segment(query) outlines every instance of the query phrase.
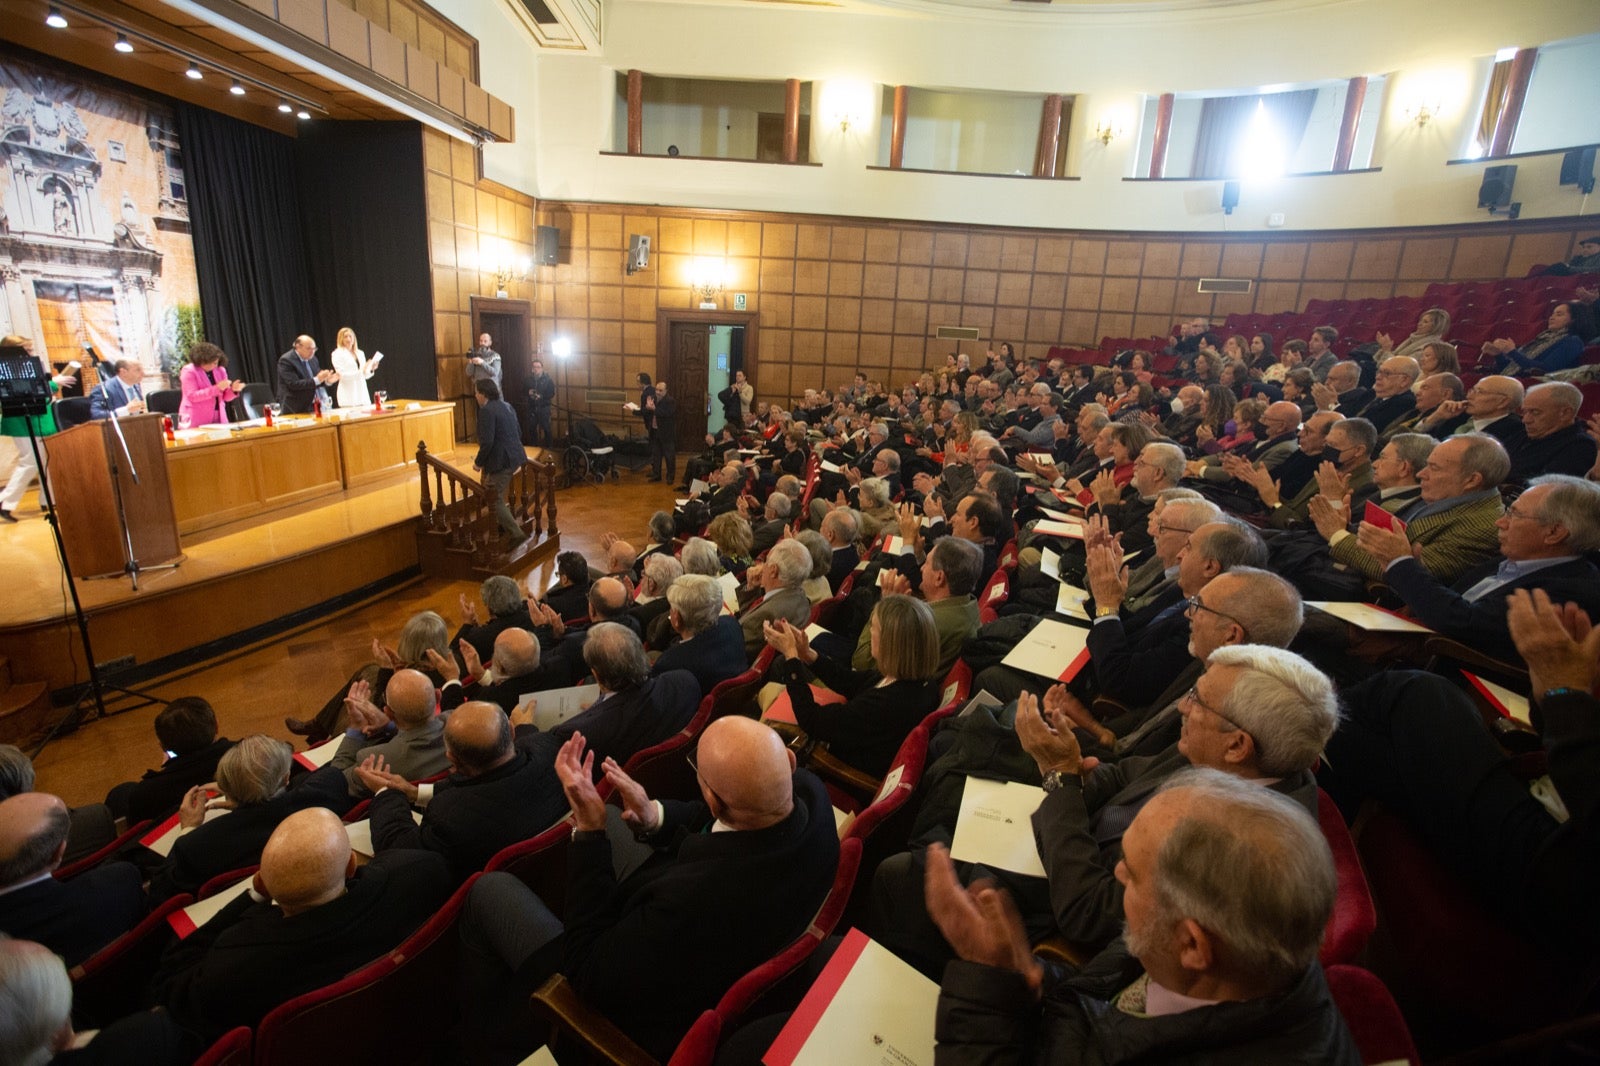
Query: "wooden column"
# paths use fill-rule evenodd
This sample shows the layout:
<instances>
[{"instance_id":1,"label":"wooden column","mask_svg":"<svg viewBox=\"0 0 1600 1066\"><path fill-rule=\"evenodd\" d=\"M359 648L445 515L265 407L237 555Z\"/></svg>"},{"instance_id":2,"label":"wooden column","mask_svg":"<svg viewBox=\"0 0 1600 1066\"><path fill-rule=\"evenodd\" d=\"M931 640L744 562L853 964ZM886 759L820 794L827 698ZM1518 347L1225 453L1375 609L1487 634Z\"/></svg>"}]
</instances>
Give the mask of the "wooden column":
<instances>
[{"instance_id":1,"label":"wooden column","mask_svg":"<svg viewBox=\"0 0 1600 1066\"><path fill-rule=\"evenodd\" d=\"M1365 75L1349 78L1347 92L1335 154L1331 170L1337 172L1348 171L1358 128L1359 115L1364 103L1367 81Z\"/></svg>"},{"instance_id":2,"label":"wooden column","mask_svg":"<svg viewBox=\"0 0 1600 1066\"><path fill-rule=\"evenodd\" d=\"M1062 96L1058 94L1049 94L1044 99L1038 145L1034 170L1034 177L1048 177L1054 175L1057 152L1059 148L1060 130L1062 110Z\"/></svg>"},{"instance_id":3,"label":"wooden column","mask_svg":"<svg viewBox=\"0 0 1600 1066\"><path fill-rule=\"evenodd\" d=\"M889 167L895 169L902 168L907 116L907 103L908 91L906 86L899 85L894 88L893 102Z\"/></svg>"},{"instance_id":4,"label":"wooden column","mask_svg":"<svg viewBox=\"0 0 1600 1066\"><path fill-rule=\"evenodd\" d=\"M1495 157L1509 154L1525 99L1538 50L1536 47L1519 49L1513 57L1505 104L1498 118L1489 155Z\"/></svg>"},{"instance_id":5,"label":"wooden column","mask_svg":"<svg viewBox=\"0 0 1600 1066\"><path fill-rule=\"evenodd\" d=\"M637 155L642 153L642 71L635 69L627 73L627 153Z\"/></svg>"},{"instance_id":6,"label":"wooden column","mask_svg":"<svg viewBox=\"0 0 1600 1066\"><path fill-rule=\"evenodd\" d=\"M1148 178L1160 178L1164 176L1164 168L1174 104L1174 93L1164 93L1159 98Z\"/></svg>"},{"instance_id":7,"label":"wooden column","mask_svg":"<svg viewBox=\"0 0 1600 1066\"><path fill-rule=\"evenodd\" d=\"M799 79L792 78L785 81L785 107L783 153L783 162L794 163L798 161L800 93L801 84Z\"/></svg>"}]
</instances>

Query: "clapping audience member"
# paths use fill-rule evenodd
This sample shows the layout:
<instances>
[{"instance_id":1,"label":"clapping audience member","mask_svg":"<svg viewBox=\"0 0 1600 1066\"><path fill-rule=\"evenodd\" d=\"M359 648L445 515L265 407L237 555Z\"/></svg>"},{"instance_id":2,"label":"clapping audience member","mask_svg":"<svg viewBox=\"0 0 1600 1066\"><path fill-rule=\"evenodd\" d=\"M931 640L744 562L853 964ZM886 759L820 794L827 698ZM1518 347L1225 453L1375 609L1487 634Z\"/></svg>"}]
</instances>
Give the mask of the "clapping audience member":
<instances>
[{"instance_id":1,"label":"clapping audience member","mask_svg":"<svg viewBox=\"0 0 1600 1066\"><path fill-rule=\"evenodd\" d=\"M463 639L473 646L481 660L492 656L496 637L507 628L533 629L528 605L516 580L504 575L493 575L485 580L480 587L480 594L488 616L487 621L480 617L477 607L462 594L459 599L463 623L450 641L451 647L458 647Z\"/></svg>"},{"instance_id":2,"label":"clapping audience member","mask_svg":"<svg viewBox=\"0 0 1600 1066\"><path fill-rule=\"evenodd\" d=\"M809 623L812 605L801 586L811 573L812 561L809 551L797 540L787 538L775 545L760 568L751 568L762 594L739 617L747 659L753 661L765 645L763 623L783 619L801 628Z\"/></svg>"},{"instance_id":3,"label":"clapping audience member","mask_svg":"<svg viewBox=\"0 0 1600 1066\"><path fill-rule=\"evenodd\" d=\"M219 735L215 712L209 703L200 697L190 696L173 700L158 713L154 721L154 732L166 759L159 768L147 771L139 781L122 783L111 788L105 801L113 816L126 819L130 824L149 819L160 820L175 811L190 788L215 780L218 761L234 742Z\"/></svg>"},{"instance_id":4,"label":"clapping audience member","mask_svg":"<svg viewBox=\"0 0 1600 1066\"><path fill-rule=\"evenodd\" d=\"M682 565L673 555L655 552L645 563L630 612L648 646L659 647L666 639L665 617L669 609L667 594L671 587L684 573ZM660 643L653 636L661 632Z\"/></svg>"},{"instance_id":5,"label":"clapping audience member","mask_svg":"<svg viewBox=\"0 0 1600 1066\"><path fill-rule=\"evenodd\" d=\"M392 648L375 638L372 644L373 661L355 672L310 721L288 716L284 725L289 732L307 737L308 742L315 743L342 732L346 723L346 699L350 685L358 681L366 681L371 688L374 703L383 707L387 682L394 672L403 669L414 669L427 674L436 686L443 684L444 678L431 663L432 653L449 659L452 655L447 624L439 614L430 610L414 613L404 624L397 644Z\"/></svg>"},{"instance_id":6,"label":"clapping audience member","mask_svg":"<svg viewBox=\"0 0 1600 1066\"><path fill-rule=\"evenodd\" d=\"M400 670L389 680L386 713L370 702L370 690L363 681L354 684L349 695L351 725L324 773L342 773L350 797L360 799L371 795L355 770L358 763L374 757L382 758L396 774L410 780L423 780L449 768L443 745L444 717L437 713L436 691L430 678L415 670Z\"/></svg>"}]
</instances>

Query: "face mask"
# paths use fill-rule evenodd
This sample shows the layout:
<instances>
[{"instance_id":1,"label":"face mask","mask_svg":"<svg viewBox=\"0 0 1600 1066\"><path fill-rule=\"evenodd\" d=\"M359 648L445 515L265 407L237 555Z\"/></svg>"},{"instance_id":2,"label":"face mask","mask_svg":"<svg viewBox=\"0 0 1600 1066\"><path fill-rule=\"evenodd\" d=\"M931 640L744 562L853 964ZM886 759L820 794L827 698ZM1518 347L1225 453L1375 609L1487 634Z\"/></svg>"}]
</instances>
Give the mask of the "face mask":
<instances>
[{"instance_id":1,"label":"face mask","mask_svg":"<svg viewBox=\"0 0 1600 1066\"><path fill-rule=\"evenodd\" d=\"M1181 415L1184 410L1184 405L1182 400L1178 398L1173 398L1170 404L1170 408L1173 414Z\"/></svg>"},{"instance_id":2,"label":"face mask","mask_svg":"<svg viewBox=\"0 0 1600 1066\"><path fill-rule=\"evenodd\" d=\"M1342 453L1337 449L1329 447L1324 447L1320 454L1321 461L1330 463L1337 466L1342 462Z\"/></svg>"}]
</instances>

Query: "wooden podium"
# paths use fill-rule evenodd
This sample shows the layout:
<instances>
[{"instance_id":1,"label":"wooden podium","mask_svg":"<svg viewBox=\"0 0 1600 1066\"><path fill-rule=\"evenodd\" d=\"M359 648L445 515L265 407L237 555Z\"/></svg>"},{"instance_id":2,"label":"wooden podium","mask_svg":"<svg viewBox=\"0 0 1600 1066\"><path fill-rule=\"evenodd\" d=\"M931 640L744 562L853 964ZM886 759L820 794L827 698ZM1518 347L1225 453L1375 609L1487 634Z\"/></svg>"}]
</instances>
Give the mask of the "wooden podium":
<instances>
[{"instance_id":1,"label":"wooden podium","mask_svg":"<svg viewBox=\"0 0 1600 1066\"><path fill-rule=\"evenodd\" d=\"M57 433L41 441L48 455L48 475L63 543L75 577L120 577L134 561L141 569L175 561L181 554L165 453L161 414L152 413L90 422ZM127 521L128 541L124 536L118 509L118 492ZM126 457L115 430L120 427L127 446ZM136 484L129 466L130 457L140 479Z\"/></svg>"}]
</instances>

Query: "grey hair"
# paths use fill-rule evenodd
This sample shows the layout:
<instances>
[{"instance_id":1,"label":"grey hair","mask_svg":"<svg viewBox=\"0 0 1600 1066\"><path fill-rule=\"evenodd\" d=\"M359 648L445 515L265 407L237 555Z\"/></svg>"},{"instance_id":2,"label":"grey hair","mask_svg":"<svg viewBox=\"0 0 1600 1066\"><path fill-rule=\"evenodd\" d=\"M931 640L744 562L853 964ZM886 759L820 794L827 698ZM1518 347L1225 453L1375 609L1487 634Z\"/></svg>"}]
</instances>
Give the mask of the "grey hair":
<instances>
[{"instance_id":1,"label":"grey hair","mask_svg":"<svg viewBox=\"0 0 1600 1066\"><path fill-rule=\"evenodd\" d=\"M1338 888L1331 850L1318 825L1306 811L1285 796L1214 769L1192 768L1171 776L1159 791L1198 791L1208 802L1196 803L1169 833L1157 852L1153 879L1157 913L1166 925L1191 919L1223 942L1232 969L1264 979L1274 988L1289 987L1316 960Z\"/></svg>"},{"instance_id":2,"label":"grey hair","mask_svg":"<svg viewBox=\"0 0 1600 1066\"><path fill-rule=\"evenodd\" d=\"M1181 523L1186 529L1197 529L1203 525L1218 521L1222 514L1221 509L1213 502L1195 493L1195 498L1180 498L1167 503L1163 511L1163 519L1175 527L1180 524L1178 519L1181 515L1188 519Z\"/></svg>"},{"instance_id":3,"label":"grey hair","mask_svg":"<svg viewBox=\"0 0 1600 1066\"><path fill-rule=\"evenodd\" d=\"M1365 456L1370 460L1378 438L1377 430L1373 423L1365 418L1352 417L1342 419L1328 427L1328 434L1337 431L1343 434L1351 444L1360 444Z\"/></svg>"},{"instance_id":4,"label":"grey hair","mask_svg":"<svg viewBox=\"0 0 1600 1066\"><path fill-rule=\"evenodd\" d=\"M1209 656L1208 665L1240 668L1243 672L1217 711L1252 737L1261 774L1279 777L1310 769L1339 724L1340 714L1334 688L1327 676L1298 655L1280 648L1253 643L1220 647Z\"/></svg>"},{"instance_id":5,"label":"grey hair","mask_svg":"<svg viewBox=\"0 0 1600 1066\"><path fill-rule=\"evenodd\" d=\"M682 565L678 559L664 552L655 552L648 557L643 568L643 577L650 580L656 590L656 595L663 595L684 573Z\"/></svg>"},{"instance_id":6,"label":"grey hair","mask_svg":"<svg viewBox=\"0 0 1600 1066\"><path fill-rule=\"evenodd\" d=\"M686 574L672 583L666 594L669 606L678 613L685 640L711 628L718 621L723 605L722 587L716 579L702 574Z\"/></svg>"},{"instance_id":7,"label":"grey hair","mask_svg":"<svg viewBox=\"0 0 1600 1066\"><path fill-rule=\"evenodd\" d=\"M878 454L884 461L888 469L891 473L898 472L901 468L901 458L898 452L888 448L886 448Z\"/></svg>"},{"instance_id":8,"label":"grey hair","mask_svg":"<svg viewBox=\"0 0 1600 1066\"><path fill-rule=\"evenodd\" d=\"M8 939L0 943L0 1061L15 1066L43 1066L55 1057L54 1041L71 1019L73 988L63 960L45 947L28 941Z\"/></svg>"},{"instance_id":9,"label":"grey hair","mask_svg":"<svg viewBox=\"0 0 1600 1066\"><path fill-rule=\"evenodd\" d=\"M1230 516L1222 516L1209 523L1220 527L1213 529L1203 539L1197 536L1191 542L1191 547L1205 558L1217 563L1221 572L1229 572L1238 566L1264 568L1268 561L1268 553L1264 540L1254 528Z\"/></svg>"},{"instance_id":10,"label":"grey hair","mask_svg":"<svg viewBox=\"0 0 1600 1066\"><path fill-rule=\"evenodd\" d=\"M403 626L396 648L397 654L404 663L427 664L426 650L433 649L448 658L452 653L449 640L450 631L443 618L436 612L430 610L419 612L411 616Z\"/></svg>"},{"instance_id":11,"label":"grey hair","mask_svg":"<svg viewBox=\"0 0 1600 1066\"><path fill-rule=\"evenodd\" d=\"M664 510L653 513L649 521L649 532L653 541L660 544L668 544L674 539L676 532L675 524L672 514Z\"/></svg>"},{"instance_id":12,"label":"grey hair","mask_svg":"<svg viewBox=\"0 0 1600 1066\"><path fill-rule=\"evenodd\" d=\"M1397 434L1390 439L1389 443L1394 445L1397 458L1411 467L1414 475L1425 466L1432 451L1438 442L1430 434L1409 432Z\"/></svg>"},{"instance_id":13,"label":"grey hair","mask_svg":"<svg viewBox=\"0 0 1600 1066\"><path fill-rule=\"evenodd\" d=\"M776 567L779 579L784 586L797 588L810 577L812 562L810 553L803 545L794 540L779 540L768 553L767 561Z\"/></svg>"},{"instance_id":14,"label":"grey hair","mask_svg":"<svg viewBox=\"0 0 1600 1066\"><path fill-rule=\"evenodd\" d=\"M848 544L856 540L859 532L859 524L854 511L848 508L836 508L828 513L823 523L824 533L831 524L842 543Z\"/></svg>"},{"instance_id":15,"label":"grey hair","mask_svg":"<svg viewBox=\"0 0 1600 1066\"><path fill-rule=\"evenodd\" d=\"M937 540L928 556L935 570L944 574L951 594L955 596L970 595L976 591L982 572L983 552L976 544L961 537L947 536Z\"/></svg>"},{"instance_id":16,"label":"grey hair","mask_svg":"<svg viewBox=\"0 0 1600 1066\"><path fill-rule=\"evenodd\" d=\"M701 537L693 537L685 545L681 553L681 561L686 573L693 574L701 574L716 577L722 572L720 554L713 543Z\"/></svg>"},{"instance_id":17,"label":"grey hair","mask_svg":"<svg viewBox=\"0 0 1600 1066\"><path fill-rule=\"evenodd\" d=\"M1384 361L1383 365L1385 369L1398 371L1408 374L1408 386L1415 383L1421 374L1421 367L1417 360L1408 356L1398 356Z\"/></svg>"},{"instance_id":18,"label":"grey hair","mask_svg":"<svg viewBox=\"0 0 1600 1066\"><path fill-rule=\"evenodd\" d=\"M619 623L603 622L590 627L584 642L583 657L598 683L608 691L613 692L641 683L649 676L650 666L640 639L631 629Z\"/></svg>"},{"instance_id":19,"label":"grey hair","mask_svg":"<svg viewBox=\"0 0 1600 1066\"><path fill-rule=\"evenodd\" d=\"M875 421L869 425L869 434L886 438L889 436L889 430L887 424L881 421Z\"/></svg>"},{"instance_id":20,"label":"grey hair","mask_svg":"<svg viewBox=\"0 0 1600 1066\"><path fill-rule=\"evenodd\" d=\"M1230 595L1223 598L1227 612L1235 617L1252 642L1283 648L1288 647L1300 630L1304 617L1302 598L1295 586L1277 574L1250 566L1237 566L1227 569L1227 575L1241 580L1241 586Z\"/></svg>"},{"instance_id":21,"label":"grey hair","mask_svg":"<svg viewBox=\"0 0 1600 1066\"><path fill-rule=\"evenodd\" d=\"M1550 394L1559 405L1571 408L1575 417L1583 404L1583 393L1577 386L1568 382L1550 381L1535 385L1528 389L1524 401L1536 391Z\"/></svg>"},{"instance_id":22,"label":"grey hair","mask_svg":"<svg viewBox=\"0 0 1600 1066\"><path fill-rule=\"evenodd\" d=\"M505 616L516 612L525 605L521 588L514 579L504 575L493 575L485 580L480 589L480 594L487 609L494 616Z\"/></svg>"},{"instance_id":23,"label":"grey hair","mask_svg":"<svg viewBox=\"0 0 1600 1066\"><path fill-rule=\"evenodd\" d=\"M812 563L810 578L820 577L830 572L832 564L832 547L820 532L813 530L803 530L794 537L810 552Z\"/></svg>"},{"instance_id":24,"label":"grey hair","mask_svg":"<svg viewBox=\"0 0 1600 1066\"><path fill-rule=\"evenodd\" d=\"M1199 501L1205 499L1200 493L1193 489L1181 487L1166 488L1157 493L1156 500L1165 506L1180 501Z\"/></svg>"},{"instance_id":25,"label":"grey hair","mask_svg":"<svg viewBox=\"0 0 1600 1066\"><path fill-rule=\"evenodd\" d=\"M1185 457L1181 448L1174 444L1162 442L1153 442L1145 446L1140 456L1145 462L1161 470L1165 479L1169 484L1178 482L1183 477L1185 466Z\"/></svg>"},{"instance_id":26,"label":"grey hair","mask_svg":"<svg viewBox=\"0 0 1600 1066\"><path fill-rule=\"evenodd\" d=\"M42 826L18 846L11 856L0 861L0 888L11 886L50 870L70 830L70 814L63 804L50 806L46 811Z\"/></svg>"},{"instance_id":27,"label":"grey hair","mask_svg":"<svg viewBox=\"0 0 1600 1066\"><path fill-rule=\"evenodd\" d=\"M280 793L285 786L291 765L292 755L289 745L283 741L261 734L253 734L243 738L224 754L217 764L216 782L223 794L241 807L263 803Z\"/></svg>"},{"instance_id":28,"label":"grey hair","mask_svg":"<svg viewBox=\"0 0 1600 1066\"><path fill-rule=\"evenodd\" d=\"M1503 443L1488 434L1473 432L1450 438L1466 441L1468 446L1462 456L1461 467L1464 474L1478 473L1482 479L1482 489L1494 488L1506 480L1511 470L1511 461Z\"/></svg>"},{"instance_id":29,"label":"grey hair","mask_svg":"<svg viewBox=\"0 0 1600 1066\"><path fill-rule=\"evenodd\" d=\"M1542 522L1561 525L1568 532L1568 548L1578 555L1600 550L1600 484L1569 475L1551 474L1533 478L1527 488L1549 485L1551 489L1538 511L1538 519Z\"/></svg>"},{"instance_id":30,"label":"grey hair","mask_svg":"<svg viewBox=\"0 0 1600 1066\"><path fill-rule=\"evenodd\" d=\"M35 780L35 769L30 759L16 746L8 744L0 744L0 801L16 795L33 791Z\"/></svg>"},{"instance_id":31,"label":"grey hair","mask_svg":"<svg viewBox=\"0 0 1600 1066\"><path fill-rule=\"evenodd\" d=\"M1088 405L1084 409L1087 414L1086 422L1089 427L1093 429L1096 433L1110 424L1109 416L1105 414L1103 409L1098 411L1090 411Z\"/></svg>"},{"instance_id":32,"label":"grey hair","mask_svg":"<svg viewBox=\"0 0 1600 1066\"><path fill-rule=\"evenodd\" d=\"M888 489L888 484L884 479L876 477L862 479L859 485L860 498L864 507L888 504L890 496Z\"/></svg>"},{"instance_id":33,"label":"grey hair","mask_svg":"<svg viewBox=\"0 0 1600 1066\"><path fill-rule=\"evenodd\" d=\"M1447 372L1439 372L1429 376L1431 378L1438 378L1445 387L1450 399L1459 401L1465 398L1466 388L1460 377L1455 374Z\"/></svg>"},{"instance_id":34,"label":"grey hair","mask_svg":"<svg viewBox=\"0 0 1600 1066\"><path fill-rule=\"evenodd\" d=\"M769 496L765 507L776 519L787 519L792 512L793 502L787 494L774 490Z\"/></svg>"}]
</instances>

